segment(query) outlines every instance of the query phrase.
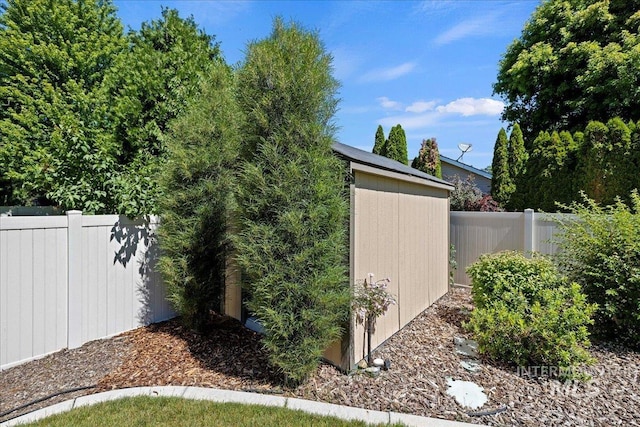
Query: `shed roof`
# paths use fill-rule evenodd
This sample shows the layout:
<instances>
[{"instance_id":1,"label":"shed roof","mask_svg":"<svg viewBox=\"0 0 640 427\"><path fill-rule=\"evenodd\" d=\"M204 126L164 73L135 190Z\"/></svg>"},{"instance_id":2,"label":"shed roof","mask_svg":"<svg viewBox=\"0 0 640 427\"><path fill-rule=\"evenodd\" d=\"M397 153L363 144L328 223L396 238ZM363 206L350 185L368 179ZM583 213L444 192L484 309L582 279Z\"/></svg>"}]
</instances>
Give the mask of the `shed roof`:
<instances>
[{"instance_id":1,"label":"shed roof","mask_svg":"<svg viewBox=\"0 0 640 427\"><path fill-rule=\"evenodd\" d=\"M380 169L397 173L429 181L439 186L444 186L454 188L448 182L408 166L400 162L347 145L338 142L334 142L333 147L333 151L342 157L354 162Z\"/></svg>"},{"instance_id":2,"label":"shed roof","mask_svg":"<svg viewBox=\"0 0 640 427\"><path fill-rule=\"evenodd\" d=\"M460 168L469 172L483 177L492 180L492 174L488 172L460 162L444 156L440 155L440 159L441 163L446 163Z\"/></svg>"}]
</instances>

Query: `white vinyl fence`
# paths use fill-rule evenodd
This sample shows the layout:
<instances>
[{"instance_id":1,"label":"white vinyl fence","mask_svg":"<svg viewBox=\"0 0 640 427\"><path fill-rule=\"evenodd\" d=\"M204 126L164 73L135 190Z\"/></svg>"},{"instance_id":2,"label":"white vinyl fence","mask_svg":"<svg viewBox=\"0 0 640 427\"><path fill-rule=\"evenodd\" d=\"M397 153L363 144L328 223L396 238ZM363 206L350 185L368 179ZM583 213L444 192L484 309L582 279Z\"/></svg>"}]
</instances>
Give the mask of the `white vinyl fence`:
<instances>
[{"instance_id":1,"label":"white vinyl fence","mask_svg":"<svg viewBox=\"0 0 640 427\"><path fill-rule=\"evenodd\" d=\"M131 221L119 215L83 216L81 211L71 211L61 216L16 217L0 216L0 370L37 358L64 348L75 348L96 339L112 336L139 326L168 319L175 315L165 298L165 290L159 275L154 269L158 253L154 235L158 220L153 217L149 223Z\"/></svg>"},{"instance_id":2,"label":"white vinyl fence","mask_svg":"<svg viewBox=\"0 0 640 427\"><path fill-rule=\"evenodd\" d=\"M505 212L450 212L450 243L455 245L457 266L454 278L455 283L467 285L471 284L470 280L465 271L467 267L477 260L481 254L494 253L505 250L515 250L529 253L536 251L545 254L554 254L557 250L557 246L553 243L553 239L560 229L556 220L564 214L551 214L535 213L530 208L522 212L509 213Z\"/></svg>"}]
</instances>

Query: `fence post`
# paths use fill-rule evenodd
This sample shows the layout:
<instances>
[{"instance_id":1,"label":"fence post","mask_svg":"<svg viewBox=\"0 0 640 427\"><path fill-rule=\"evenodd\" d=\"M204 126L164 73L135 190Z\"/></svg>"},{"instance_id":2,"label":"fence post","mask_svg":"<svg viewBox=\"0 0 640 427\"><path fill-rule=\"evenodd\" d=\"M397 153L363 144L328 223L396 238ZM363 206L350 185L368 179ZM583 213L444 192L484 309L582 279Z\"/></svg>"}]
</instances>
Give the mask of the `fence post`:
<instances>
[{"instance_id":1,"label":"fence post","mask_svg":"<svg viewBox=\"0 0 640 427\"><path fill-rule=\"evenodd\" d=\"M68 222L68 226L67 230L68 236L68 284L68 294L67 347L71 349L82 346L82 211L76 210L66 211Z\"/></svg>"},{"instance_id":2,"label":"fence post","mask_svg":"<svg viewBox=\"0 0 640 427\"><path fill-rule=\"evenodd\" d=\"M532 252L536 250L535 228L534 225L535 215L533 209L525 209L524 214L524 252L525 256L529 258L532 256Z\"/></svg>"}]
</instances>

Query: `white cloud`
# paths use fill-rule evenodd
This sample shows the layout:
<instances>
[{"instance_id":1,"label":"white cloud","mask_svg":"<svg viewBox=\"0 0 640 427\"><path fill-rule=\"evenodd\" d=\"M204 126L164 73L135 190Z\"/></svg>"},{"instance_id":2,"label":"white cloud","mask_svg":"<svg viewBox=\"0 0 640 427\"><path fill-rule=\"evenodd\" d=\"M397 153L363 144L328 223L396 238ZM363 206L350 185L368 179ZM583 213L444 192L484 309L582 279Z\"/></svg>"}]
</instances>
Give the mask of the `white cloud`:
<instances>
[{"instance_id":1,"label":"white cloud","mask_svg":"<svg viewBox=\"0 0 640 427\"><path fill-rule=\"evenodd\" d=\"M373 70L363 75L360 79L361 82L374 82L395 80L396 79L412 72L416 68L416 63L412 62L407 62L394 67Z\"/></svg>"},{"instance_id":2,"label":"white cloud","mask_svg":"<svg viewBox=\"0 0 640 427\"><path fill-rule=\"evenodd\" d=\"M433 101L428 101L430 102L422 101L416 101L404 109L407 112L418 113L422 113L428 111L433 110L437 102Z\"/></svg>"},{"instance_id":3,"label":"white cloud","mask_svg":"<svg viewBox=\"0 0 640 427\"><path fill-rule=\"evenodd\" d=\"M505 105L501 102L490 98L475 98L467 97L457 99L444 105L436 106L436 101L416 101L404 109L403 113L381 118L376 122L385 126L394 126L398 123L407 130L414 130L435 127L464 126L473 124L478 125L486 123L468 119L473 116L495 116L500 115ZM381 105L397 111L401 109L401 104L386 97L377 98ZM465 118L458 119L451 120L456 116Z\"/></svg>"},{"instance_id":4,"label":"white cloud","mask_svg":"<svg viewBox=\"0 0 640 427\"><path fill-rule=\"evenodd\" d=\"M440 113L451 114L460 114L465 117L479 115L485 115L496 116L502 113L505 105L500 101L488 98L482 98L478 99L474 98L460 98L449 103L443 106L439 106L435 109Z\"/></svg>"},{"instance_id":5,"label":"white cloud","mask_svg":"<svg viewBox=\"0 0 640 427\"><path fill-rule=\"evenodd\" d=\"M399 124L406 130L419 129L434 125L438 122L439 115L434 112L417 115L403 115L391 116L383 118L377 121L383 126L390 127Z\"/></svg>"},{"instance_id":6,"label":"white cloud","mask_svg":"<svg viewBox=\"0 0 640 427\"><path fill-rule=\"evenodd\" d=\"M387 97L378 97L380 98L376 98L376 99L383 108L390 110L400 110L402 109L402 105L400 102L394 101L390 99Z\"/></svg>"},{"instance_id":7,"label":"white cloud","mask_svg":"<svg viewBox=\"0 0 640 427\"><path fill-rule=\"evenodd\" d=\"M469 37L481 36L494 33L501 30L501 26L497 18L502 14L493 12L488 14L463 21L437 36L434 42L437 45L445 45L464 38Z\"/></svg>"}]
</instances>

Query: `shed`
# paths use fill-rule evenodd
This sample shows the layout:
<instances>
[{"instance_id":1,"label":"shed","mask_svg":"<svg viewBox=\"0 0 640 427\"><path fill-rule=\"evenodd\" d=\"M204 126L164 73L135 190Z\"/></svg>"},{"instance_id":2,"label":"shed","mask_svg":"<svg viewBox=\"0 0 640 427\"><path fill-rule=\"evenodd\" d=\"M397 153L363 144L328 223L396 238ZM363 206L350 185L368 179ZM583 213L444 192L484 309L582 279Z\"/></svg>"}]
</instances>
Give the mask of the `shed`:
<instances>
[{"instance_id":1,"label":"shed","mask_svg":"<svg viewBox=\"0 0 640 427\"><path fill-rule=\"evenodd\" d=\"M377 347L407 324L448 291L449 217L449 192L454 188L444 181L393 160L336 142L333 146L334 153L344 161L350 178L350 283L365 279L370 272L379 279L387 277L391 279L388 289L396 298L398 305L391 306L387 314L377 320L375 333L372 338L372 347ZM364 328L352 320L349 332L342 341L331 346L325 353L325 358L345 369L350 369L365 356L366 349ZM241 319L241 298L239 286L227 285L225 297L225 314ZM229 282L240 283L234 275Z\"/></svg>"},{"instance_id":2,"label":"shed","mask_svg":"<svg viewBox=\"0 0 640 427\"><path fill-rule=\"evenodd\" d=\"M443 178L447 181L451 182L456 175L463 180L468 176L473 176L476 185L481 190L483 194L490 194L491 190L491 186L492 174L486 171L478 169L474 167L461 162L441 155L440 157L442 174Z\"/></svg>"}]
</instances>

